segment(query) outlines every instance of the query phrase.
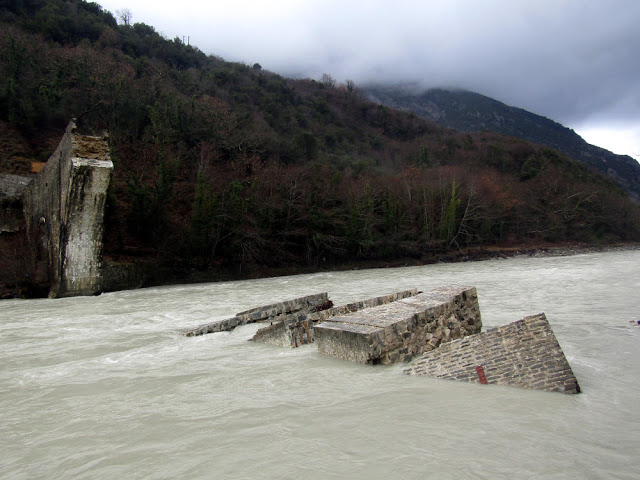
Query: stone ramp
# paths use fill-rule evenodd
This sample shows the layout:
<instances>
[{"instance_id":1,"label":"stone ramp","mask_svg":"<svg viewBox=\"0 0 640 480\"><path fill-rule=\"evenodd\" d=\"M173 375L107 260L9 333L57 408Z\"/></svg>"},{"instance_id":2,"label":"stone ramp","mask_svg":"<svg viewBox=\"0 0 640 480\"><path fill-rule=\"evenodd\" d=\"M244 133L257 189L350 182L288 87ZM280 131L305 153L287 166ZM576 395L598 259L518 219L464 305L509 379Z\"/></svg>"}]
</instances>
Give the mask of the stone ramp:
<instances>
[{"instance_id":1,"label":"stone ramp","mask_svg":"<svg viewBox=\"0 0 640 480\"><path fill-rule=\"evenodd\" d=\"M280 317L277 322L258 331L251 340L261 343L266 343L278 346L294 348L314 342L314 328L317 323L329 320L335 316L343 315L362 310L388 304L417 295L419 291L412 289L338 306L320 310L302 311Z\"/></svg>"},{"instance_id":2,"label":"stone ramp","mask_svg":"<svg viewBox=\"0 0 640 480\"><path fill-rule=\"evenodd\" d=\"M403 371L411 375L421 375L445 379L502 385L572 394L580 393L580 387L545 316L542 312L507 325L491 329L473 336L463 338L446 344L435 350L425 353L409 368Z\"/></svg>"},{"instance_id":3,"label":"stone ramp","mask_svg":"<svg viewBox=\"0 0 640 480\"><path fill-rule=\"evenodd\" d=\"M319 352L347 360L369 364L387 364L410 360L415 356L435 348L444 342L480 332L482 325L476 289L472 287L454 285L441 288L383 305L329 318L314 327L314 335Z\"/></svg>"}]
</instances>

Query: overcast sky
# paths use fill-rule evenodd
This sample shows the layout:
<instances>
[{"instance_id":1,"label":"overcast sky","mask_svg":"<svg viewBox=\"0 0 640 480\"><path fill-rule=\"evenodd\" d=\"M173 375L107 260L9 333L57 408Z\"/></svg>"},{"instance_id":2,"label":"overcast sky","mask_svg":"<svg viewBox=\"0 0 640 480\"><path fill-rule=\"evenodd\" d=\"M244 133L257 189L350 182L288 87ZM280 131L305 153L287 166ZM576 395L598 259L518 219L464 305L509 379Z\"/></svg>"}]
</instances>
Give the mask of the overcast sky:
<instances>
[{"instance_id":1,"label":"overcast sky","mask_svg":"<svg viewBox=\"0 0 640 480\"><path fill-rule=\"evenodd\" d=\"M133 13L133 22L144 22L169 38L190 36L190 43L208 54L215 54L227 60L261 64L264 68L284 75L317 78L325 71L341 82L350 78L358 84L369 82L419 82L426 87L459 87L487 95L501 101L548 117L574 129L588 141L613 151L640 159L640 0L227 0L221 1L97 0L103 7L115 14L118 9L127 8Z\"/></svg>"}]
</instances>

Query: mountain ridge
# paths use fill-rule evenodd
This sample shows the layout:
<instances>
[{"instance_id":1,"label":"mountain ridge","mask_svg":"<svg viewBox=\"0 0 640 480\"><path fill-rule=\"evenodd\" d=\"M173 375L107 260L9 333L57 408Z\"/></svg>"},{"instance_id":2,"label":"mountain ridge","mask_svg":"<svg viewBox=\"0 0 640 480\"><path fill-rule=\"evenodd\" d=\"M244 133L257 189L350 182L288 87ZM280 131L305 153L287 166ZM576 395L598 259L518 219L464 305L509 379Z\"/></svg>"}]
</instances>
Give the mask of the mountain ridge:
<instances>
[{"instance_id":1,"label":"mountain ridge","mask_svg":"<svg viewBox=\"0 0 640 480\"><path fill-rule=\"evenodd\" d=\"M429 119L442 126L466 133L482 131L486 130L526 140L558 150L571 157L586 164L616 181L636 202L640 203L640 164L629 156L616 154L605 149L588 143L573 130L553 120L518 107L508 105L490 97L469 90L440 88L421 89L414 85L372 85L362 87L369 100L386 106L411 112L422 118Z\"/></svg>"}]
</instances>

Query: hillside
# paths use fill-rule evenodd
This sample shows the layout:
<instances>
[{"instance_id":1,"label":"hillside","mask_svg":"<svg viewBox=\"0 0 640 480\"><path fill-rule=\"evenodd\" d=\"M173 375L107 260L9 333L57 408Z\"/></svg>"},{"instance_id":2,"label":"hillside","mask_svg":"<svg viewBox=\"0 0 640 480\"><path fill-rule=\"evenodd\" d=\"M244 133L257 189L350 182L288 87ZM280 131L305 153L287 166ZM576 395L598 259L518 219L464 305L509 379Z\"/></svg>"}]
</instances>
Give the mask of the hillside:
<instances>
[{"instance_id":1,"label":"hillside","mask_svg":"<svg viewBox=\"0 0 640 480\"><path fill-rule=\"evenodd\" d=\"M419 116L433 121L442 126L462 132L490 131L522 139L550 147L586 164L616 181L631 197L640 203L640 164L629 156L615 154L602 148L589 144L571 129L549 119L522 109L510 106L488 97L473 92L461 90L429 89L425 91L418 91L414 88L395 86L371 86L364 89L371 100L390 107L412 112Z\"/></svg>"},{"instance_id":2,"label":"hillside","mask_svg":"<svg viewBox=\"0 0 640 480\"><path fill-rule=\"evenodd\" d=\"M0 173L29 176L31 160L47 161L71 118L76 117L80 130L93 135L108 130L114 171L106 212L104 257L107 265L139 263L149 267L139 285L221 275L245 276L349 265L431 260L478 249L573 242L600 244L640 240L640 209L612 182L553 149L490 132L460 133L407 113L370 102L357 86L339 84L327 74L322 81L288 79L253 65L227 62L174 39L165 39L148 24L120 25L96 4L76 0L32 1L0 7ZM23 281L25 274L19 251L26 244L17 233L1 233L0 247L0 285Z\"/></svg>"}]
</instances>

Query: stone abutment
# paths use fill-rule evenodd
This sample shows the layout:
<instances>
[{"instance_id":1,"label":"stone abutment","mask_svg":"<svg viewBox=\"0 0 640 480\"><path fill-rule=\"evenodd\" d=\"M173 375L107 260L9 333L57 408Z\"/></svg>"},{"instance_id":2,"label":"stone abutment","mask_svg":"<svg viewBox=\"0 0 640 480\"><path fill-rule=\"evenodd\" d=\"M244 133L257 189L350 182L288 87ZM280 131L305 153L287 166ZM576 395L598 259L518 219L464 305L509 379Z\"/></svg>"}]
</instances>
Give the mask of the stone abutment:
<instances>
[{"instance_id":1,"label":"stone abutment","mask_svg":"<svg viewBox=\"0 0 640 480\"><path fill-rule=\"evenodd\" d=\"M49 297L59 297L96 294L101 291L101 278L104 214L108 189L114 164L110 160L108 142L104 137L87 136L76 133L75 123L71 121L58 147L45 166L26 189L23 199L27 236L35 267L31 274L34 281L47 282L50 286Z\"/></svg>"}]
</instances>

